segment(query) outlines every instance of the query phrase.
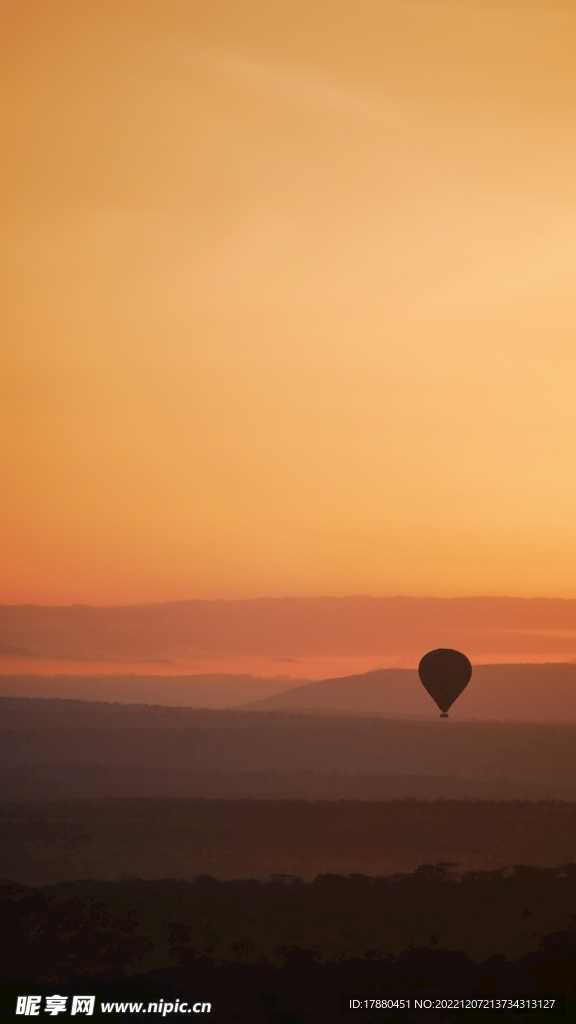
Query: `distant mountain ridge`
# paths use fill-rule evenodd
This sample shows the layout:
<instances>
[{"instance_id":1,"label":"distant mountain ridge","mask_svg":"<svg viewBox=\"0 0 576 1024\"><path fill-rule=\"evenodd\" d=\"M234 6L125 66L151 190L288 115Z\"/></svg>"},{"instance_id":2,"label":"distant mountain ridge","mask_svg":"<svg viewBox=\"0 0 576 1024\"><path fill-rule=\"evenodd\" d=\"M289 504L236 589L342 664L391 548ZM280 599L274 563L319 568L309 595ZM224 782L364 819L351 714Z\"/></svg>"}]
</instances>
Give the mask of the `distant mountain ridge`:
<instances>
[{"instance_id":1,"label":"distant mountain ridge","mask_svg":"<svg viewBox=\"0 0 576 1024\"><path fill-rule=\"evenodd\" d=\"M176 708L235 709L241 711L344 715L376 715L399 719L435 719L439 711L421 684L415 669L386 668L359 674L296 682L289 679L227 674L181 675L0 675L0 697L47 698L160 706ZM576 663L551 663L547 664L509 664L475 665L470 683L450 711L451 719L532 722L576 722Z\"/></svg>"},{"instance_id":2,"label":"distant mountain ridge","mask_svg":"<svg viewBox=\"0 0 576 1024\"><path fill-rule=\"evenodd\" d=\"M509 720L531 722L576 722L576 665L569 663L529 664L479 665L474 667L471 681L451 709L450 716L462 720ZM423 688L415 669L381 669L359 675L310 682L243 705L245 710L277 711L282 710L314 712L327 711L430 718L438 713L435 704Z\"/></svg>"},{"instance_id":3,"label":"distant mountain ridge","mask_svg":"<svg viewBox=\"0 0 576 1024\"><path fill-rule=\"evenodd\" d=\"M440 598L416 597L355 597L267 598L244 600L197 600L122 606L68 606L0 605L0 660L8 672L19 665L18 671L33 672L52 662L51 671L81 671L80 664L100 663L102 671L129 671L130 663L138 663L140 671L174 668L186 672L254 672L254 659L262 659L256 674L272 675L291 662L294 676L313 678L333 673L334 668L310 672L315 659L378 659L344 666L342 674L383 665L416 665L423 653L437 646L456 647L478 662L566 661L576 657L576 600L542 598L484 597Z\"/></svg>"},{"instance_id":4,"label":"distant mountain ridge","mask_svg":"<svg viewBox=\"0 0 576 1024\"><path fill-rule=\"evenodd\" d=\"M162 706L180 708L205 708L220 709L232 707L247 701L260 699L284 689L290 682L284 678L269 678L246 674L226 674L220 673L175 675L124 673L120 674L53 675L33 674L0 674L0 697L45 698Z\"/></svg>"}]
</instances>

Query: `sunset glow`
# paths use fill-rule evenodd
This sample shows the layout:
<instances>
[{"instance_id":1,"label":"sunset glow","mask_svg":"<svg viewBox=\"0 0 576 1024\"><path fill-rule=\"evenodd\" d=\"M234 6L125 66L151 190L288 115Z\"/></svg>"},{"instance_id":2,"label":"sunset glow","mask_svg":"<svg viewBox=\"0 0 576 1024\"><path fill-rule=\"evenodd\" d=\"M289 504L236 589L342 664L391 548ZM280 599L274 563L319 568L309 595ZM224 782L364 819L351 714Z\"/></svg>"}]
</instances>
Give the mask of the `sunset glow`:
<instances>
[{"instance_id":1,"label":"sunset glow","mask_svg":"<svg viewBox=\"0 0 576 1024\"><path fill-rule=\"evenodd\" d=\"M165 0L1 1L0 55L4 153L1 168L3 312L2 379L2 603L122 603L191 599L339 595L494 595L576 597L576 288L576 120L575 5L567 0Z\"/></svg>"}]
</instances>

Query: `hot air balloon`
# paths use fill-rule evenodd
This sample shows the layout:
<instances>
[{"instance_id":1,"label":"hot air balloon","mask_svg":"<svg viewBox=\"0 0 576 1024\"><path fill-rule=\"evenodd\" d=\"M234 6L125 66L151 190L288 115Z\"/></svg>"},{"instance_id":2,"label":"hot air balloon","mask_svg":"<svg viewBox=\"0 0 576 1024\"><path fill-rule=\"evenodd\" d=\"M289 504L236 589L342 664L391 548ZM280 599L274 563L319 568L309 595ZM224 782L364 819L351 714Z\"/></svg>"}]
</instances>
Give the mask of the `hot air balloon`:
<instances>
[{"instance_id":1,"label":"hot air balloon","mask_svg":"<svg viewBox=\"0 0 576 1024\"><path fill-rule=\"evenodd\" d=\"M464 654L456 650L440 648L428 652L421 660L418 667L418 671L421 682L441 710L441 717L448 717L448 710L468 684L472 674L472 667L470 662Z\"/></svg>"}]
</instances>

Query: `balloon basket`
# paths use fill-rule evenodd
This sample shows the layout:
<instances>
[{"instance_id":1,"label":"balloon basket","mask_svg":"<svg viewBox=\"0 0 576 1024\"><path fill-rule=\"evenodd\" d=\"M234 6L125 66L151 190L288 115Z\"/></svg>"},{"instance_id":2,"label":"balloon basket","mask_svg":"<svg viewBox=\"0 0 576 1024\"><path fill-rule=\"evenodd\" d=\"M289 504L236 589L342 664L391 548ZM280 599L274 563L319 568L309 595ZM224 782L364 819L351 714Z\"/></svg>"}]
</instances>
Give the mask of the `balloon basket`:
<instances>
[{"instance_id":1,"label":"balloon basket","mask_svg":"<svg viewBox=\"0 0 576 1024\"><path fill-rule=\"evenodd\" d=\"M441 718L448 718L449 716L447 712L439 714Z\"/></svg>"}]
</instances>

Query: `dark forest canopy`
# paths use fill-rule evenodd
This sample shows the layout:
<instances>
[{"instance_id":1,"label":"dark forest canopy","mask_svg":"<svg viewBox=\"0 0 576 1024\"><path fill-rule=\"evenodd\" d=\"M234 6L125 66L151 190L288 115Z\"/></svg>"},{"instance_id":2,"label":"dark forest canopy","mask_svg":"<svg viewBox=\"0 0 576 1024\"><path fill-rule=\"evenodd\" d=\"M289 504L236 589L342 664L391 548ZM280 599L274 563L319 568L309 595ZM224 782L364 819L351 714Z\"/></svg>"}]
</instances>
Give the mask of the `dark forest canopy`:
<instances>
[{"instance_id":1,"label":"dark forest canopy","mask_svg":"<svg viewBox=\"0 0 576 1024\"><path fill-rule=\"evenodd\" d=\"M5 881L0 888L0 921L7 940L2 968L3 977L24 977L42 982L65 983L77 973L89 978L135 975L147 970L237 963L280 967L298 962L319 964L352 960L393 962L410 948L461 951L460 956L478 962L498 954L504 959L521 957L552 942L554 933L563 933L562 942L574 945L574 915L576 911L576 864L547 870L518 866L492 872L459 873L450 864L427 864L410 874L381 877L322 875L308 885L296 877L279 876L266 883L248 879L224 883L205 875L189 882L172 879L149 881L128 878L115 882L77 881L34 889Z\"/></svg>"}]
</instances>

